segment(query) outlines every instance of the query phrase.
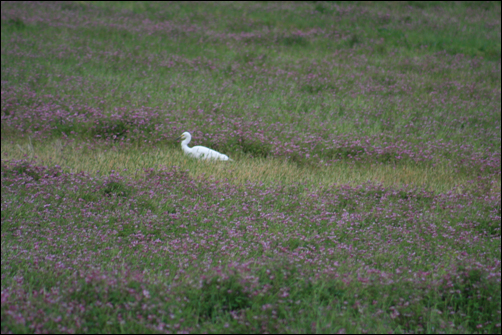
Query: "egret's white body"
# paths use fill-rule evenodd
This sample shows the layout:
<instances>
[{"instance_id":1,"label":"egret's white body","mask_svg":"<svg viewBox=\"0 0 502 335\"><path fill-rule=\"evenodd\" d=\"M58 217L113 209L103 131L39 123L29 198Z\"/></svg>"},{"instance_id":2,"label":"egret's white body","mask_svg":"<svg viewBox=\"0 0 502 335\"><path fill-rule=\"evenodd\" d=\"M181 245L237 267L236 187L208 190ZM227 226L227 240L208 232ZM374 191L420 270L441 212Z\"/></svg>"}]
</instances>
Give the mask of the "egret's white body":
<instances>
[{"instance_id":1,"label":"egret's white body","mask_svg":"<svg viewBox=\"0 0 502 335\"><path fill-rule=\"evenodd\" d=\"M191 148L187 146L191 140L191 136L189 132L185 132L177 139L182 139L181 146L185 154L194 157L198 159L209 160L225 160L223 161L232 160L228 156L220 153L216 151L203 146L195 146Z\"/></svg>"}]
</instances>

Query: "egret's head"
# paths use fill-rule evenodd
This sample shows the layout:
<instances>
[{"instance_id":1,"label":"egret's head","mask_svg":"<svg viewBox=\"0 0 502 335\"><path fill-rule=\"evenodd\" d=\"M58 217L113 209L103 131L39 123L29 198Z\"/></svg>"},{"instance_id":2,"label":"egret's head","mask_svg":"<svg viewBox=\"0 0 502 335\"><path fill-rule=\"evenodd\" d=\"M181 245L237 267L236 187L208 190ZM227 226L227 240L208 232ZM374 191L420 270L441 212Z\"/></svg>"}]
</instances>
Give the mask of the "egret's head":
<instances>
[{"instance_id":1,"label":"egret's head","mask_svg":"<svg viewBox=\"0 0 502 335\"><path fill-rule=\"evenodd\" d=\"M176 139L177 140L181 140L179 139L183 140L187 138L191 138L191 137L190 133L186 132L184 132L181 136Z\"/></svg>"}]
</instances>

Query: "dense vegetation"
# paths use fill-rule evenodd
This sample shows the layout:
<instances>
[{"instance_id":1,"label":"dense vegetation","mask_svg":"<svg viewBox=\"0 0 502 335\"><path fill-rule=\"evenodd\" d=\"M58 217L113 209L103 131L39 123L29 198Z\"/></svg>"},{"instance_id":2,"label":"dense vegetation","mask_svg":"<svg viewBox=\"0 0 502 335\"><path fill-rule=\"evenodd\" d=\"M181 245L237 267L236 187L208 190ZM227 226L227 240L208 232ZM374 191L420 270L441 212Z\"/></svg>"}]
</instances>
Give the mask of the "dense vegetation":
<instances>
[{"instance_id":1,"label":"dense vegetation","mask_svg":"<svg viewBox=\"0 0 502 335\"><path fill-rule=\"evenodd\" d=\"M110 2L75 1L71 2L1 2L1 234L2 272L1 329L3 333L52 332L297 332L501 333L500 169L501 149L501 4L495 2ZM193 144L211 147L233 158L234 162L204 162L185 157L174 138L189 130Z\"/></svg>"}]
</instances>

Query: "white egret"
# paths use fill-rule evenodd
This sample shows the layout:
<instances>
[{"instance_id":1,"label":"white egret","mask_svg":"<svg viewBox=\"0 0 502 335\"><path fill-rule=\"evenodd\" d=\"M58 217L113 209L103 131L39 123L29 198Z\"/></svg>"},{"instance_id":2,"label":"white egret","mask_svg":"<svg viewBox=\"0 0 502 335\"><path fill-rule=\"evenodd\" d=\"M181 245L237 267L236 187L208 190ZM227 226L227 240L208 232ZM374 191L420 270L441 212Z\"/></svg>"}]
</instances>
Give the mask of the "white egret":
<instances>
[{"instance_id":1,"label":"white egret","mask_svg":"<svg viewBox=\"0 0 502 335\"><path fill-rule=\"evenodd\" d=\"M228 160L233 161L228 156L220 153L216 151L203 146L195 146L191 148L187 146L191 140L191 136L189 132L185 132L175 140L184 139L181 143L181 147L185 154L199 159L210 160L208 159L218 160L222 160L226 161Z\"/></svg>"}]
</instances>

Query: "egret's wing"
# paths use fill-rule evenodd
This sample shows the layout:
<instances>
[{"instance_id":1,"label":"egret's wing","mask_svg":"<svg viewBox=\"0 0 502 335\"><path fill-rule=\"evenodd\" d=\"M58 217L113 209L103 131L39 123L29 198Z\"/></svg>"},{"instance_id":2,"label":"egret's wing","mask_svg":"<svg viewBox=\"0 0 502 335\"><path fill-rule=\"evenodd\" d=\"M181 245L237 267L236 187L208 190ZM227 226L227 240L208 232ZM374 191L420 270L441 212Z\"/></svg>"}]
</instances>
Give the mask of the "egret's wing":
<instances>
[{"instance_id":1,"label":"egret's wing","mask_svg":"<svg viewBox=\"0 0 502 335\"><path fill-rule=\"evenodd\" d=\"M204 159L221 159L225 160L225 158L229 158L224 155L214 150L201 146L196 146L192 148L192 150L197 158Z\"/></svg>"},{"instance_id":2,"label":"egret's wing","mask_svg":"<svg viewBox=\"0 0 502 335\"><path fill-rule=\"evenodd\" d=\"M196 146L192 148L192 153L193 151L197 158L205 159L212 158L212 157L217 155L218 153L215 151L206 147L200 146Z\"/></svg>"}]
</instances>

